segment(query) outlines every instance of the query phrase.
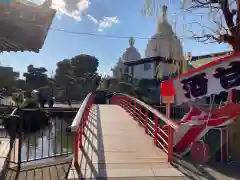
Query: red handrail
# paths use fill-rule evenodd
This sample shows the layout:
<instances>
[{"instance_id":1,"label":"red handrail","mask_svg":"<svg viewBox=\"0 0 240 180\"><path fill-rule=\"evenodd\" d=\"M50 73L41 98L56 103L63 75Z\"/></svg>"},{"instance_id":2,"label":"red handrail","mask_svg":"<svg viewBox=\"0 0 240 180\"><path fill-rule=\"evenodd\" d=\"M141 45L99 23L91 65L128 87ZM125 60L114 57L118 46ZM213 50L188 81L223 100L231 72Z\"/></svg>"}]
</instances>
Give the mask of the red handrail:
<instances>
[{"instance_id":1,"label":"red handrail","mask_svg":"<svg viewBox=\"0 0 240 180\"><path fill-rule=\"evenodd\" d=\"M78 160L79 148L82 147L82 138L84 131L85 125L86 127L86 122L88 119L89 114L92 106L94 103L94 95L91 93L89 93L84 100L81 105L71 125L68 129L70 129L67 131L73 132L75 133L74 140L74 163L77 164L78 164Z\"/></svg>"},{"instance_id":2,"label":"red handrail","mask_svg":"<svg viewBox=\"0 0 240 180\"><path fill-rule=\"evenodd\" d=\"M154 144L157 146L161 147L168 155L168 161L172 163L173 157L173 134L178 128L178 124L172 120L168 118L155 109L143 102L131 96L125 94L119 93L113 95L111 99L111 103L120 105L122 107L128 112L138 121L140 125L144 127L146 133L151 135L154 139ZM161 128L164 127L160 125L159 120L163 123L168 125L168 127L167 131ZM149 117L149 112L153 113L153 118Z\"/></svg>"}]
</instances>

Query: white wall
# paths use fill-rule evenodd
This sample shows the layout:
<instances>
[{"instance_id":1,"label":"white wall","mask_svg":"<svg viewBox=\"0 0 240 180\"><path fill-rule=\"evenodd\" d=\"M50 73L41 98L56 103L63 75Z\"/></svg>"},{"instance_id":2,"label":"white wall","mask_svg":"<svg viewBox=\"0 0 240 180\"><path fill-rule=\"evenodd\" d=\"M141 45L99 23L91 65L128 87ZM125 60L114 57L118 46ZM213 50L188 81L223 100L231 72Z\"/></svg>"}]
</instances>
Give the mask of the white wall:
<instances>
[{"instance_id":1,"label":"white wall","mask_svg":"<svg viewBox=\"0 0 240 180\"><path fill-rule=\"evenodd\" d=\"M155 76L155 62L152 62L148 64L151 64L151 69L148 70L144 70L144 64L134 65L133 67L134 71L133 69L133 78L140 79L153 79ZM131 67L129 67L129 74L131 74L132 73L131 71Z\"/></svg>"}]
</instances>

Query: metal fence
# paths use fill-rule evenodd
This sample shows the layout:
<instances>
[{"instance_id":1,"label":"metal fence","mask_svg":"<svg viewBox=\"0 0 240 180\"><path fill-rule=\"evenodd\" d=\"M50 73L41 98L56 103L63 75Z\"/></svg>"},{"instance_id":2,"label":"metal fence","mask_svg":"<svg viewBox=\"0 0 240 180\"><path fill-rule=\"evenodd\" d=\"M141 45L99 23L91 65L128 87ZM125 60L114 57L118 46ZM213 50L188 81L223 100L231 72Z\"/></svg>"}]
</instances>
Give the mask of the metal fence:
<instances>
[{"instance_id":1,"label":"metal fence","mask_svg":"<svg viewBox=\"0 0 240 180\"><path fill-rule=\"evenodd\" d=\"M190 108L189 106L185 105L174 105L174 104L170 106L171 110L170 108L170 115L171 119L178 121L182 119L184 115L185 115L189 112ZM207 104L203 104L200 106L199 107L207 109L214 108L219 108L219 106L223 105L221 104L213 104L211 105ZM156 109L163 114L167 115L166 114L166 105L163 105L159 106L154 106L155 110Z\"/></svg>"},{"instance_id":2,"label":"metal fence","mask_svg":"<svg viewBox=\"0 0 240 180\"><path fill-rule=\"evenodd\" d=\"M11 106L15 104L13 100L9 98L3 98L5 99L0 99L0 105L4 105Z\"/></svg>"},{"instance_id":3,"label":"metal fence","mask_svg":"<svg viewBox=\"0 0 240 180\"><path fill-rule=\"evenodd\" d=\"M0 125L0 138L10 138L10 137L9 133L8 133L3 125Z\"/></svg>"},{"instance_id":4,"label":"metal fence","mask_svg":"<svg viewBox=\"0 0 240 180\"><path fill-rule=\"evenodd\" d=\"M44 160L50 158L55 158L61 156L68 155L73 153L73 134L66 133L66 129L69 125L71 123L71 119L67 119L51 118L49 125L45 126L33 133L29 133L26 130L26 126L23 131L22 124L17 125L15 133L9 132L12 140L11 151L10 159L9 160L10 168L14 170L20 170L22 165L25 163L31 163L29 162Z\"/></svg>"},{"instance_id":5,"label":"metal fence","mask_svg":"<svg viewBox=\"0 0 240 180\"><path fill-rule=\"evenodd\" d=\"M184 115L188 113L190 108L187 106L175 105L171 105L170 115L171 119L179 121L177 120L181 120ZM154 106L154 108L158 110L161 113L166 115L166 105L162 105L160 106Z\"/></svg>"}]
</instances>

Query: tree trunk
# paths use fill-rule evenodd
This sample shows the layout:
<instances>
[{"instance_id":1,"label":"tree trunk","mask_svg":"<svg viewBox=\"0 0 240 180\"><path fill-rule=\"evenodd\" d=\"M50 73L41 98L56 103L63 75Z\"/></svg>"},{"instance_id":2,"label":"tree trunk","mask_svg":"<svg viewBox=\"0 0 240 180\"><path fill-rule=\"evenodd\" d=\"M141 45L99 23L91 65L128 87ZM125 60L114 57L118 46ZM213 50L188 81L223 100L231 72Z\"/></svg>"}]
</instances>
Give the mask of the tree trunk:
<instances>
[{"instance_id":1,"label":"tree trunk","mask_svg":"<svg viewBox=\"0 0 240 180\"><path fill-rule=\"evenodd\" d=\"M239 33L239 37L232 37L228 42L232 47L234 52L240 52L240 35Z\"/></svg>"}]
</instances>

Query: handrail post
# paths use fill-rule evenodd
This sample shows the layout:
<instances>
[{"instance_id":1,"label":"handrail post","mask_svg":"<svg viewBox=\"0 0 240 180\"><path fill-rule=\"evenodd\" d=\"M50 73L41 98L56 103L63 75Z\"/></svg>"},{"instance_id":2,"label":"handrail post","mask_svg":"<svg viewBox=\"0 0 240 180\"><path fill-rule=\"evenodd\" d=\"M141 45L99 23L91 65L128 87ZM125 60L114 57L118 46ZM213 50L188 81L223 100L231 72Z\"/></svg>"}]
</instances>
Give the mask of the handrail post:
<instances>
[{"instance_id":1,"label":"handrail post","mask_svg":"<svg viewBox=\"0 0 240 180\"><path fill-rule=\"evenodd\" d=\"M121 96L120 100L121 102L122 107L124 107L125 99L126 98Z\"/></svg>"},{"instance_id":2,"label":"handrail post","mask_svg":"<svg viewBox=\"0 0 240 180\"><path fill-rule=\"evenodd\" d=\"M171 163L173 159L173 136L174 130L170 125L168 128L168 162L169 162ZM170 115L171 111L170 113L171 110L170 103L167 103L166 109L167 107L167 111L166 113L168 118L170 119Z\"/></svg>"},{"instance_id":3,"label":"handrail post","mask_svg":"<svg viewBox=\"0 0 240 180\"><path fill-rule=\"evenodd\" d=\"M135 100L134 103L134 118L137 119L137 104Z\"/></svg>"},{"instance_id":4,"label":"handrail post","mask_svg":"<svg viewBox=\"0 0 240 180\"><path fill-rule=\"evenodd\" d=\"M116 97L116 102L120 107L121 105L120 100L120 96L116 96L117 98Z\"/></svg>"},{"instance_id":5,"label":"handrail post","mask_svg":"<svg viewBox=\"0 0 240 180\"><path fill-rule=\"evenodd\" d=\"M134 101L131 97L130 99L131 104L130 102L131 109L131 113L134 119Z\"/></svg>"},{"instance_id":6,"label":"handrail post","mask_svg":"<svg viewBox=\"0 0 240 180\"><path fill-rule=\"evenodd\" d=\"M144 109L146 110L145 113L145 133L148 133L148 109Z\"/></svg>"},{"instance_id":7,"label":"handrail post","mask_svg":"<svg viewBox=\"0 0 240 180\"><path fill-rule=\"evenodd\" d=\"M158 137L158 118L154 113L154 143L157 147L158 141L157 143Z\"/></svg>"},{"instance_id":8,"label":"handrail post","mask_svg":"<svg viewBox=\"0 0 240 180\"><path fill-rule=\"evenodd\" d=\"M84 133L84 129L87 123L88 117L90 112L90 108L91 108L88 104L87 106L83 116L84 117L83 122L83 128L82 126L83 130L83 134Z\"/></svg>"},{"instance_id":9,"label":"handrail post","mask_svg":"<svg viewBox=\"0 0 240 180\"><path fill-rule=\"evenodd\" d=\"M128 103L127 98L128 97L122 97L122 107L125 109L124 107L127 106Z\"/></svg>"},{"instance_id":10,"label":"handrail post","mask_svg":"<svg viewBox=\"0 0 240 180\"><path fill-rule=\"evenodd\" d=\"M127 108L128 106L127 110L131 115L131 107L132 99L131 98L127 98L128 100L127 101L128 103Z\"/></svg>"},{"instance_id":11,"label":"handrail post","mask_svg":"<svg viewBox=\"0 0 240 180\"><path fill-rule=\"evenodd\" d=\"M74 164L77 165L78 165L78 158L79 144L79 132L77 132L76 134L75 132L74 141Z\"/></svg>"},{"instance_id":12,"label":"handrail post","mask_svg":"<svg viewBox=\"0 0 240 180\"><path fill-rule=\"evenodd\" d=\"M118 96L117 101L117 102L121 108L121 96Z\"/></svg>"},{"instance_id":13,"label":"handrail post","mask_svg":"<svg viewBox=\"0 0 240 180\"><path fill-rule=\"evenodd\" d=\"M83 139L82 137L84 132L84 122L80 124L79 133L79 138L78 136L79 140L78 144L79 144L78 148L82 148L83 144L82 138Z\"/></svg>"},{"instance_id":14,"label":"handrail post","mask_svg":"<svg viewBox=\"0 0 240 180\"><path fill-rule=\"evenodd\" d=\"M84 129L86 125L90 111L91 111L91 107L94 102L94 95L91 93L89 93L81 105L73 121L71 126L67 128L67 131L75 132L73 142L74 163L76 165L78 165L79 161L79 148L82 148L83 146L83 139Z\"/></svg>"},{"instance_id":15,"label":"handrail post","mask_svg":"<svg viewBox=\"0 0 240 180\"><path fill-rule=\"evenodd\" d=\"M139 125L141 122L142 116L142 112L141 105L139 103L138 114L138 119Z\"/></svg>"},{"instance_id":16,"label":"handrail post","mask_svg":"<svg viewBox=\"0 0 240 180\"><path fill-rule=\"evenodd\" d=\"M124 97L126 104L125 103L125 108L123 107L127 112L130 112L130 108L129 110L130 104L129 106L130 102L129 104L130 99L128 97Z\"/></svg>"},{"instance_id":17,"label":"handrail post","mask_svg":"<svg viewBox=\"0 0 240 180\"><path fill-rule=\"evenodd\" d=\"M170 162L170 164L173 160L173 133L174 131L172 127L170 125L168 128L168 162Z\"/></svg>"}]
</instances>

